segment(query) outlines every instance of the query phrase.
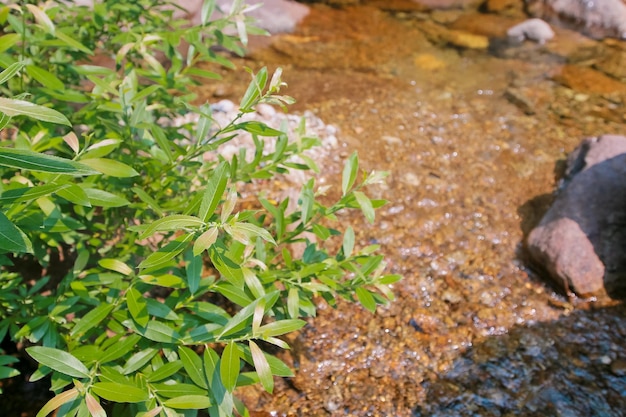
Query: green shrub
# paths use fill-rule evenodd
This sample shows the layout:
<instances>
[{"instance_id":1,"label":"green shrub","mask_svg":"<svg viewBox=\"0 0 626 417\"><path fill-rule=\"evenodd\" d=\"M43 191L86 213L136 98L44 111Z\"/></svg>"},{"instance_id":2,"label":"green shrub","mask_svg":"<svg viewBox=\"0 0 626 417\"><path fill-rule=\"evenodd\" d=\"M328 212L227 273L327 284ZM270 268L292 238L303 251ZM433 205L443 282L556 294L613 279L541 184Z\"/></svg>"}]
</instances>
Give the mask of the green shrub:
<instances>
[{"instance_id":1,"label":"green shrub","mask_svg":"<svg viewBox=\"0 0 626 417\"><path fill-rule=\"evenodd\" d=\"M360 209L371 223L382 201L368 199L362 188L385 178L381 172L360 176L356 154L349 157L343 172L341 198L331 205L321 204L314 178L303 184L295 211L288 212L288 199L278 202L260 197L254 208L240 208L238 189L297 170L316 169L314 161L300 155L319 143L300 126L294 138L259 122L241 120L261 102L284 106L293 100L281 94L280 70L270 76L265 68L254 74L233 121L223 127L215 124L209 104L194 106L193 86L219 76L204 63L234 67L220 50L242 55L247 33L262 33L244 20L245 5L237 1L232 13L215 19L215 1L205 0L201 25L190 27L172 16L175 7L162 0L109 0L91 9L70 4L26 2L0 8L0 117L0 338L26 342L28 354L40 364L31 381L49 376L54 395L38 415L105 416L102 400L106 400L113 415L190 416L206 408L212 416L246 415L245 407L232 395L236 387L259 382L271 393L274 376L290 376L292 370L265 350L271 345L288 348L281 336L300 329L316 311L313 297L320 296L333 306L337 297L359 302L370 311L393 297L388 286L400 277L383 274L384 263L375 245L356 250L354 231L348 226L341 235L335 215L341 209ZM246 159L246 150L227 160L218 151L241 131L253 135L253 156ZM14 356L0 355L0 378L15 377ZM176 126L171 119L192 112L199 121ZM297 242L306 246L301 258L293 258L289 248ZM323 242L337 236L339 249L333 254ZM101 57L111 58L111 67L95 65ZM306 233L314 235L321 244L305 239ZM266 142L276 141L271 153Z\"/></svg>"}]
</instances>

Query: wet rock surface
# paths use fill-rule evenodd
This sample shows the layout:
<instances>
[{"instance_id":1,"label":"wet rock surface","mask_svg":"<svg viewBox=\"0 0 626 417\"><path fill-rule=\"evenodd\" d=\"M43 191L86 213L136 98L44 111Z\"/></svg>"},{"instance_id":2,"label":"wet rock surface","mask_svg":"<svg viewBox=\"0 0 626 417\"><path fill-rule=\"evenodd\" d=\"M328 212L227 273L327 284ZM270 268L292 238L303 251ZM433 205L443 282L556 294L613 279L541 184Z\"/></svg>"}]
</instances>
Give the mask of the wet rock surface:
<instances>
[{"instance_id":1,"label":"wet rock surface","mask_svg":"<svg viewBox=\"0 0 626 417\"><path fill-rule=\"evenodd\" d=\"M434 395L442 400L434 404L427 403L417 408L414 416L446 417L451 416L595 416L618 417L624 415L624 410L614 406L622 403L626 392L626 375L623 371L624 363L619 346L624 343L626 310L621 306L610 309L612 316L594 311L577 311L554 322L512 328L507 335L492 338L473 347L456 360L451 370L437 380L424 383L429 395Z\"/></svg>"},{"instance_id":2,"label":"wet rock surface","mask_svg":"<svg viewBox=\"0 0 626 417\"><path fill-rule=\"evenodd\" d=\"M273 397L251 387L239 393L257 416L278 416L549 415L587 415L596 393L600 410L611 409L614 416L624 412L623 379L626 344L621 328L625 310L596 302L594 310L585 309L585 302L556 293L546 279L528 269L522 242L548 209L561 174L555 172L555 161L561 160L585 138L624 130L623 84L596 65L600 57L624 50L620 41L600 42L555 26L555 37L542 45L533 42L493 44L525 16L487 14L461 8L410 10L364 2L358 6L331 7L317 4L293 34L275 36L239 64L254 67L283 66L289 94L297 98L296 112L309 111L336 128L337 147L324 165L322 180L338 189L343 159L357 149L364 170L390 170L388 185L369 189L370 196L391 201L378 213L375 226L367 225L360 216L340 218L355 228L357 245L379 243L389 262L388 271L406 276L394 289L398 300L373 315L352 304L342 303L334 310L320 301L318 314L300 334L290 339L293 349L280 356L297 370L294 379L278 381ZM468 49L441 40L452 30L480 35L490 40L488 49ZM206 87L204 98L224 90L236 101L249 81L225 73L224 85ZM568 84L557 78L570 65L594 71L580 71ZM598 73L615 82L619 89L593 89Z\"/></svg>"},{"instance_id":3,"label":"wet rock surface","mask_svg":"<svg viewBox=\"0 0 626 417\"><path fill-rule=\"evenodd\" d=\"M572 291L581 296L604 296L617 293L626 286L626 261L623 250L626 246L626 167L626 137L606 135L584 140L568 157L565 180L554 203L538 225L528 236L528 246L531 256L567 291Z\"/></svg>"}]
</instances>

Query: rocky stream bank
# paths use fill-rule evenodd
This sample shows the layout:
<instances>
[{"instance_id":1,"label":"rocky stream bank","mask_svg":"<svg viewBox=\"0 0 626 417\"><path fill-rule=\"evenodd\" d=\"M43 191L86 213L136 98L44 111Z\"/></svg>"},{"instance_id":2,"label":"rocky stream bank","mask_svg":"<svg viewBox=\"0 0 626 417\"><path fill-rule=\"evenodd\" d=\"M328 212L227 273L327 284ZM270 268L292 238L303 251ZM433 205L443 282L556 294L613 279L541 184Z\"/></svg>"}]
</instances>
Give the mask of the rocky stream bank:
<instances>
[{"instance_id":1,"label":"rocky stream bank","mask_svg":"<svg viewBox=\"0 0 626 417\"><path fill-rule=\"evenodd\" d=\"M501 8L496 1L455 3L444 9L409 1L354 1L349 5L315 4L293 33L277 35L258 43L240 65L284 67L289 94L299 99L292 111L308 111L337 127L337 146L322 163L324 182L336 185L342 159L357 149L365 168L392 172L387 185L369 191L375 196L390 200L371 227L358 217L344 219L356 226L359 245L378 242L389 258L389 270L406 276L395 288L397 300L374 316L353 305L343 304L333 310L320 303L320 314L292 341L294 349L283 357L298 370L294 379L281 381L273 397L252 389L241 393L256 416L619 416L626 415L624 306L618 301L591 302L568 297L553 287L545 274L530 269L524 241L551 204L568 155L585 137L624 133L626 86L621 66L626 43L615 38L596 39L568 26L551 25L555 36L543 43L508 41L506 30L531 16L518 1ZM203 93L212 100L239 97L248 80L227 74L224 82L206 88Z\"/></svg>"},{"instance_id":2,"label":"rocky stream bank","mask_svg":"<svg viewBox=\"0 0 626 417\"><path fill-rule=\"evenodd\" d=\"M388 270L405 276L395 287L396 301L373 314L346 302L333 309L319 301L319 313L301 333L289 339L293 349L280 355L296 370L295 378L278 381L272 397L254 386L239 393L255 416L626 416L626 308L620 300L607 299L593 301L571 298L551 284L545 273L531 268L524 241L554 201L554 192L565 171L565 158L587 137L625 133L626 73L626 43L618 38L617 27L576 21L553 6L559 2L534 2L530 8L520 0L334 0L312 4L293 32L253 40L249 56L237 61L238 66L282 68L289 87L285 92L299 101L290 111L305 115L324 138L325 148L316 156L323 171L319 180L338 187L343 159L357 149L363 169L390 171L388 184L369 189L371 197L389 199L372 227L358 216L341 218L356 229L358 246L378 242L389 261ZM237 103L249 81L246 71L223 72L223 81L200 87L201 101ZM536 15L548 19L555 36L540 43L507 39L508 29ZM258 117L275 117L271 109ZM280 192L290 184L275 183Z\"/></svg>"}]
</instances>

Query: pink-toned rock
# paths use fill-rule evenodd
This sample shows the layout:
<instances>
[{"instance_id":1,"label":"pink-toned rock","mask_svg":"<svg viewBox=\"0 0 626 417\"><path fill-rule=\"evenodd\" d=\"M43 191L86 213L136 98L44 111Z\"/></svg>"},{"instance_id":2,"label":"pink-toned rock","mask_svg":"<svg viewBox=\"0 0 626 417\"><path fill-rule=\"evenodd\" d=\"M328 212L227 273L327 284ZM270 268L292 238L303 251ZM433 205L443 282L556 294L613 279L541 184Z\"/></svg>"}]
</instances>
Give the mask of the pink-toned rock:
<instances>
[{"instance_id":1,"label":"pink-toned rock","mask_svg":"<svg viewBox=\"0 0 626 417\"><path fill-rule=\"evenodd\" d=\"M624 0L528 0L527 8L531 14L561 25L570 27L583 32L593 37L600 38L611 37L626 38L626 4Z\"/></svg>"},{"instance_id":2,"label":"pink-toned rock","mask_svg":"<svg viewBox=\"0 0 626 417\"><path fill-rule=\"evenodd\" d=\"M256 19L257 25L267 30L272 33L287 32L292 32L297 24L310 12L308 7L293 0L247 0L246 4L251 5L255 5L259 3L263 3L262 7L253 10L245 14ZM184 10L178 9L174 12L175 17L186 17L191 22L195 24L200 24L201 20L201 11L204 0L179 0L175 3ZM229 13L233 4L233 0L217 0L217 13ZM75 0L76 5L92 6L95 2L103 0ZM0 4L4 1L0 0Z\"/></svg>"},{"instance_id":3,"label":"pink-toned rock","mask_svg":"<svg viewBox=\"0 0 626 417\"><path fill-rule=\"evenodd\" d=\"M626 288L626 192L626 136L605 135L595 138L585 139L568 158L567 175L555 201L536 228L528 235L527 246L530 254L536 264L546 270L556 283L564 289L584 297L614 295Z\"/></svg>"}]
</instances>

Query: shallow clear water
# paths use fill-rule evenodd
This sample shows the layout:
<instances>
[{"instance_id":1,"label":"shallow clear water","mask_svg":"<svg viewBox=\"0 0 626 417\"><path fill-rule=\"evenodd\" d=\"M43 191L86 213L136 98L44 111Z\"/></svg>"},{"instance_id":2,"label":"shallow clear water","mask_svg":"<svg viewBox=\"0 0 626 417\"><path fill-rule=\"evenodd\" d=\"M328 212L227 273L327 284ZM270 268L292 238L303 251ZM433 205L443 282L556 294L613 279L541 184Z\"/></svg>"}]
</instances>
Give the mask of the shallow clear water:
<instances>
[{"instance_id":1,"label":"shallow clear water","mask_svg":"<svg viewBox=\"0 0 626 417\"><path fill-rule=\"evenodd\" d=\"M320 313L293 343L293 352L283 357L298 370L295 378L280 383L273 397L254 389L241 393L255 415L344 416L617 416L626 415L626 311L619 303L591 304L568 301L526 266L522 240L548 206L563 157L586 136L624 132L623 93L607 80L584 73L572 77L570 65L588 68L595 58L626 48L618 41L596 42L564 30L557 30L557 39L545 45L510 45L493 37L502 31L493 15L484 25L476 15L468 20L476 31L491 32L491 48L472 50L443 44L432 32L432 14L392 13L369 7L336 9L316 5L297 32L263 41L241 65L284 67L289 94L299 99L294 111L309 110L338 128L339 150L324 163L326 181L337 184L342 159L357 149L365 169L391 171L387 186L369 189L371 196L390 200L371 227L358 216L344 219L356 226L358 243L379 242L389 261L389 271L406 276L394 289L398 300L373 315L354 305L342 304L335 310L320 305ZM247 81L227 75L223 84L206 88L205 96L239 97Z\"/></svg>"}]
</instances>

